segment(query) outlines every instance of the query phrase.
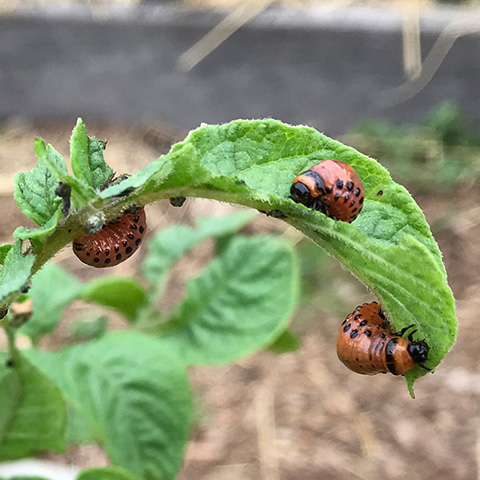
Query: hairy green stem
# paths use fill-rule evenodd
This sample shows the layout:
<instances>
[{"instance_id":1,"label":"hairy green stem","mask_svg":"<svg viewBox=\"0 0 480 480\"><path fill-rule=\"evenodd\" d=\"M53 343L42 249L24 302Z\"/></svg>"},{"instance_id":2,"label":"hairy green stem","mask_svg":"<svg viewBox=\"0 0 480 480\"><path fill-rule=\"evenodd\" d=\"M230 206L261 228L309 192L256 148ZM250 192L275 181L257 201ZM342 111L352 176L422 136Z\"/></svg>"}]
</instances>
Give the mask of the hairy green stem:
<instances>
[{"instance_id":1,"label":"hairy green stem","mask_svg":"<svg viewBox=\"0 0 480 480\"><path fill-rule=\"evenodd\" d=\"M122 214L129 205L135 204L141 206L161 200L179 196L203 198L225 202L234 203L261 210L269 210L269 205L263 202L246 200L245 196L228 194L224 192L214 190L187 188L164 190L154 192L150 192L144 195L135 196L135 194L110 204L106 201L104 207L97 209L103 211L107 221L113 220ZM74 238L84 233L83 226L88 218L93 213L90 206L69 219L48 238L47 242L39 249L35 263L32 270L32 276L40 269L63 248L73 241Z\"/></svg>"},{"instance_id":2,"label":"hairy green stem","mask_svg":"<svg viewBox=\"0 0 480 480\"><path fill-rule=\"evenodd\" d=\"M6 332L8 341L8 349L11 357L14 357L17 351L15 343L15 329L9 326L5 327Z\"/></svg>"}]
</instances>

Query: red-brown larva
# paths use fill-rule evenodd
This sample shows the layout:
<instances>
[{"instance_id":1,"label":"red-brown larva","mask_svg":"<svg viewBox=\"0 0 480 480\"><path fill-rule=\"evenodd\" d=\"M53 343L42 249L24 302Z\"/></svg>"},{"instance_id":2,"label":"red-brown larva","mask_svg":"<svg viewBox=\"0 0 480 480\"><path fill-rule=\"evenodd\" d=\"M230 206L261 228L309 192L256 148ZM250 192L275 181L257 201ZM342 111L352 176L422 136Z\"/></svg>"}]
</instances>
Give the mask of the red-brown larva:
<instances>
[{"instance_id":1,"label":"red-brown larva","mask_svg":"<svg viewBox=\"0 0 480 480\"><path fill-rule=\"evenodd\" d=\"M339 329L337 343L337 354L340 360L351 370L357 373L371 375L390 372L395 375L403 375L416 365L428 370L424 363L428 358L429 346L423 341L414 341L412 335L416 332L411 332L407 339L401 336L414 325L407 327L397 333L393 331L381 308L376 301L359 306L344 320Z\"/></svg>"},{"instance_id":2,"label":"red-brown larva","mask_svg":"<svg viewBox=\"0 0 480 480\"><path fill-rule=\"evenodd\" d=\"M117 265L132 256L139 247L146 232L146 218L144 209L142 208L134 213L125 213L118 219L103 225L103 228L97 233L85 234L76 238L73 243L73 250L76 256L85 264L98 268L112 267Z\"/></svg>"},{"instance_id":3,"label":"red-brown larva","mask_svg":"<svg viewBox=\"0 0 480 480\"><path fill-rule=\"evenodd\" d=\"M293 181L290 192L290 197L296 202L319 211L331 218L350 223L356 218L362 209L364 200L364 190L360 177L349 164L335 160L329 159L318 163L296 177Z\"/></svg>"}]
</instances>

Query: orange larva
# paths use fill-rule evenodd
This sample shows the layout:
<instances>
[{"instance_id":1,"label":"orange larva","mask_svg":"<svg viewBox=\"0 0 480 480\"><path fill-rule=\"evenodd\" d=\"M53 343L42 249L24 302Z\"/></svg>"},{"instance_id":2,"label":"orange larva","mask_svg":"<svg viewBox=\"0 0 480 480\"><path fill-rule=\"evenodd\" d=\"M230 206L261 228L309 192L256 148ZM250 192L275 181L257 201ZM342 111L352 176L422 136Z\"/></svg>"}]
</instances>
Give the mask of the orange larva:
<instances>
[{"instance_id":1,"label":"orange larva","mask_svg":"<svg viewBox=\"0 0 480 480\"><path fill-rule=\"evenodd\" d=\"M334 219L346 222L353 222L362 209L364 200L364 189L359 175L349 164L335 160L329 159L318 163L296 177L293 181L290 192L290 198L296 202L301 203L310 208L317 210Z\"/></svg>"},{"instance_id":2,"label":"orange larva","mask_svg":"<svg viewBox=\"0 0 480 480\"><path fill-rule=\"evenodd\" d=\"M76 238L73 243L73 250L76 256L85 264L98 268L102 268L115 266L132 256L139 247L146 232L146 218L144 209L142 208L134 213L125 213L118 219L103 225L102 229L97 233L85 234Z\"/></svg>"},{"instance_id":3,"label":"orange larva","mask_svg":"<svg viewBox=\"0 0 480 480\"><path fill-rule=\"evenodd\" d=\"M339 329L337 343L337 354L340 360L351 370L357 373L371 375L390 372L395 375L403 375L416 365L428 370L424 363L428 358L429 346L423 341L417 341L412 339L413 330L406 339L402 337L413 325L407 327L398 332L393 331L381 308L376 301L359 306L344 320Z\"/></svg>"}]
</instances>

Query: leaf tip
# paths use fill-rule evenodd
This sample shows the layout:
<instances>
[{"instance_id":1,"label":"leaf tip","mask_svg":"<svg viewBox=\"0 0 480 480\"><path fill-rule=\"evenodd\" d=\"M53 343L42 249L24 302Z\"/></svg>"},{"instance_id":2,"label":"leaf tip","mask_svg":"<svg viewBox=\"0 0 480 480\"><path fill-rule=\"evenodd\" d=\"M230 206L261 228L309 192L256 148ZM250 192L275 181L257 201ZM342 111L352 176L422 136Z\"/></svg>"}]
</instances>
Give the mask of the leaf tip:
<instances>
[{"instance_id":1,"label":"leaf tip","mask_svg":"<svg viewBox=\"0 0 480 480\"><path fill-rule=\"evenodd\" d=\"M41 158L46 155L46 146L44 140L39 138L35 138L34 143L34 150L37 157Z\"/></svg>"}]
</instances>

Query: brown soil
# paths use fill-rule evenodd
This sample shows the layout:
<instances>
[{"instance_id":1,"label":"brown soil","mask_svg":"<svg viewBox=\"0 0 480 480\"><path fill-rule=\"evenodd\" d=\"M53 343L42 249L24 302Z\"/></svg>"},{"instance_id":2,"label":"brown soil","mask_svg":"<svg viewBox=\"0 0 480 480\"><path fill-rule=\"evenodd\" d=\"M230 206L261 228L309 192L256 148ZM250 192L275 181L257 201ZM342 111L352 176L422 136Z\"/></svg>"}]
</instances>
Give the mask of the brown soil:
<instances>
[{"instance_id":1,"label":"brown soil","mask_svg":"<svg viewBox=\"0 0 480 480\"><path fill-rule=\"evenodd\" d=\"M436 372L421 379L416 385L416 400L410 399L403 379L387 375L364 377L348 371L337 359L335 349L337 326L341 319L319 309L303 338L299 352L277 357L264 351L227 367L195 368L190 371L200 418L192 434L179 480L247 480L416 479L459 480L478 478L479 440L480 351L474 330L480 305L479 245L480 227L478 220L480 192L472 190L459 201L452 198L418 198L430 222L439 226L436 236L444 254L450 280L458 302L459 332L457 343ZM12 199L12 181L14 173L34 167L33 138L39 135L67 155L70 126L63 128L12 124L6 126L0 136L0 205L2 213L0 242L8 241L16 225L29 224ZM175 132L165 136L161 125L157 130L94 127L88 129L99 137L108 139L107 160L120 172L136 171L157 156L158 150L166 147ZM189 201L181 210L161 203L148 207L150 233L169 224L188 221L199 215L227 213L233 207L199 200ZM211 245L206 244L177 267L176 284L171 287L170 302L179 297L184 279L197 273L211 253ZM81 467L107 464L100 448L94 447L72 447L62 456L53 457L56 461L75 464ZM82 279L97 273L79 263L67 249L55 259ZM280 222L261 217L250 227L256 231L279 230L295 235ZM116 267L115 273L135 274L135 261ZM44 343L49 347L61 344L65 331L60 329L58 335ZM303 313L301 305L295 316L300 318ZM365 301L372 298L364 292Z\"/></svg>"}]
</instances>

